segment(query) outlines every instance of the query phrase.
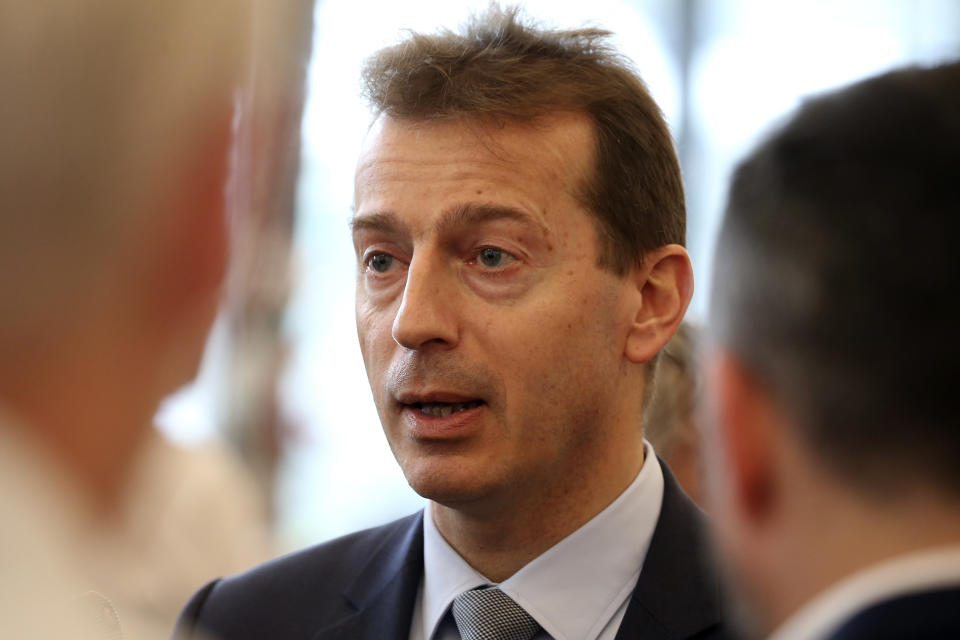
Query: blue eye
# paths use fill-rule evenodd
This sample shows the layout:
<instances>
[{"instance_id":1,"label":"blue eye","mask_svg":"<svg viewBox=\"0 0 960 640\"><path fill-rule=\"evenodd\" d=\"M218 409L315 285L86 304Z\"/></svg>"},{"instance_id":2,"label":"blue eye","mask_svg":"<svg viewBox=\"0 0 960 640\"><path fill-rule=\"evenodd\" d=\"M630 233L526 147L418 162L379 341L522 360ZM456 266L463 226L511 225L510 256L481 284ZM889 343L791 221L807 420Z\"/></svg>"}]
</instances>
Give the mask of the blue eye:
<instances>
[{"instance_id":1,"label":"blue eye","mask_svg":"<svg viewBox=\"0 0 960 640\"><path fill-rule=\"evenodd\" d=\"M493 268L501 266L507 254L502 250L488 247L481 250L478 256L478 261L482 264L487 267Z\"/></svg>"},{"instance_id":2,"label":"blue eye","mask_svg":"<svg viewBox=\"0 0 960 640\"><path fill-rule=\"evenodd\" d=\"M389 271L395 259L391 255L383 253L378 253L371 256L368 262L368 267L377 272L382 273Z\"/></svg>"}]
</instances>

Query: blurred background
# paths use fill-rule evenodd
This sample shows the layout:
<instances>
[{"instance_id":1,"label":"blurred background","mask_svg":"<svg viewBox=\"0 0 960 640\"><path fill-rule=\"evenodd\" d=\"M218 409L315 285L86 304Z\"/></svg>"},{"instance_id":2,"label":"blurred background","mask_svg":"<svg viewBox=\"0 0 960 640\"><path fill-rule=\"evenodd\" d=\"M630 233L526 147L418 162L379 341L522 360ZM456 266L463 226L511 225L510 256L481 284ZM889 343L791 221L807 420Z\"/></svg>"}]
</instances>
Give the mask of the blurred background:
<instances>
[{"instance_id":1,"label":"blurred background","mask_svg":"<svg viewBox=\"0 0 960 640\"><path fill-rule=\"evenodd\" d=\"M278 551L301 547L410 513L424 504L407 486L382 435L357 346L353 312L355 261L348 231L354 163L371 115L359 97L359 69L366 55L399 39L402 29L428 30L459 25L471 11L486 7L486 1L410 0L400 3L377 0L300 0L268 6L285 14L262 19L256 28L280 33L284 47L260 49L252 65L254 91L242 106L255 125L241 132L241 174L251 178L234 221L236 263L198 382L167 400L156 419L166 440L195 449L217 443L228 451L244 479L210 487L228 503L231 491L261 507ZM688 244L699 285L688 317L702 324L708 322L706 297L713 242L731 169L753 143L806 97L898 65L935 63L960 57L960 2L953 0L598 0L528 0L526 13L546 25L570 27L588 24L613 30L620 50L632 58L664 112L677 144L687 188ZM280 158L268 167L256 163L261 157Z\"/></svg>"}]
</instances>

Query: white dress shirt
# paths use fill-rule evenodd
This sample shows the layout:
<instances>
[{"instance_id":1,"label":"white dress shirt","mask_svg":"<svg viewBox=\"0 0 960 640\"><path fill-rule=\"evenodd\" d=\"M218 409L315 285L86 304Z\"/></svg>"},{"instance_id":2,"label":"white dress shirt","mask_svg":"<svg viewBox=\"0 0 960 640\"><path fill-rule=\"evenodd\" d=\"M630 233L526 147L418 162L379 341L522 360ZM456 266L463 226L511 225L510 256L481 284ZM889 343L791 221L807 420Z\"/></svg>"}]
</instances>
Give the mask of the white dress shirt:
<instances>
[{"instance_id":1,"label":"white dress shirt","mask_svg":"<svg viewBox=\"0 0 960 640\"><path fill-rule=\"evenodd\" d=\"M632 484L610 505L588 522L529 563L498 586L524 609L543 627L534 640L614 640L640 573L660 512L664 489L663 473L651 445L644 441L645 462ZM429 505L424 513L424 571L414 608L410 640L456 640L460 637L450 617L446 615L455 597L467 590L493 583L470 566L446 541L437 529Z\"/></svg>"},{"instance_id":2,"label":"white dress shirt","mask_svg":"<svg viewBox=\"0 0 960 640\"><path fill-rule=\"evenodd\" d=\"M823 638L835 631L858 612L883 601L913 593L956 586L960 586L960 544L899 556L860 571L830 587L803 606L782 624L769 640L813 640Z\"/></svg>"}]
</instances>

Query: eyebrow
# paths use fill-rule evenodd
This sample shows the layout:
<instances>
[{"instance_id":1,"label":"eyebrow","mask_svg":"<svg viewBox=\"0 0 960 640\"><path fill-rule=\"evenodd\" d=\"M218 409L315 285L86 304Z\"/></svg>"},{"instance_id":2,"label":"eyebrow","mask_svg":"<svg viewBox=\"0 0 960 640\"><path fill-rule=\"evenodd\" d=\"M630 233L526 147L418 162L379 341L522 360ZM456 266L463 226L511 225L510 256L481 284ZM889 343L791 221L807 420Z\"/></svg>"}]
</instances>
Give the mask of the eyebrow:
<instances>
[{"instance_id":1,"label":"eyebrow","mask_svg":"<svg viewBox=\"0 0 960 640\"><path fill-rule=\"evenodd\" d=\"M544 235L548 235L548 228L527 213L509 206L475 203L464 203L448 210L434 226L433 231L442 234L461 227L503 220L508 220L535 227ZM406 229L394 213L389 211L378 211L354 216L349 223L351 232L355 234L366 231L397 233Z\"/></svg>"},{"instance_id":2,"label":"eyebrow","mask_svg":"<svg viewBox=\"0 0 960 640\"><path fill-rule=\"evenodd\" d=\"M393 232L400 230L402 226L396 216L391 212L374 212L374 213L355 215L349 222L351 233L355 234L362 231L370 231Z\"/></svg>"},{"instance_id":3,"label":"eyebrow","mask_svg":"<svg viewBox=\"0 0 960 640\"><path fill-rule=\"evenodd\" d=\"M436 226L436 230L441 232L460 227L502 220L509 220L537 227L545 236L547 232L546 227L526 212L508 206L474 203L467 203L458 206L443 216Z\"/></svg>"}]
</instances>

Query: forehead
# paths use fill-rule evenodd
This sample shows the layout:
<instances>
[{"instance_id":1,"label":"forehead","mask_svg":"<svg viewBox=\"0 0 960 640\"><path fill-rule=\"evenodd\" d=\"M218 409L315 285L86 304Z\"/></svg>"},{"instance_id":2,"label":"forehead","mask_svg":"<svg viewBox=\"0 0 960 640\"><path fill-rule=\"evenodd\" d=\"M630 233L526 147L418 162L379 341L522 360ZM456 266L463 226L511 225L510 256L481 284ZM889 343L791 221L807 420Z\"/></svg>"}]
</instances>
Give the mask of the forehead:
<instances>
[{"instance_id":1,"label":"forehead","mask_svg":"<svg viewBox=\"0 0 960 640\"><path fill-rule=\"evenodd\" d=\"M577 202L577 196L593 165L594 132L586 114L562 112L523 122L492 123L473 118L438 121L414 122L382 116L373 126L367 137L357 167L355 186L355 207L358 214L365 210L402 207L406 204L427 207L432 204L451 206L462 205L464 200L518 207L542 214Z\"/></svg>"}]
</instances>

